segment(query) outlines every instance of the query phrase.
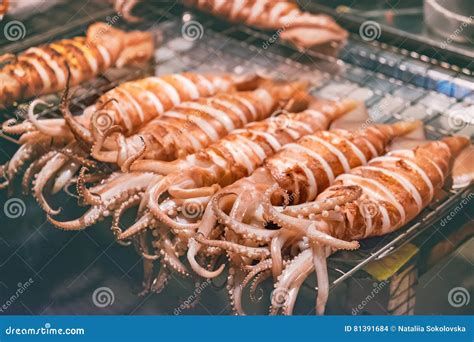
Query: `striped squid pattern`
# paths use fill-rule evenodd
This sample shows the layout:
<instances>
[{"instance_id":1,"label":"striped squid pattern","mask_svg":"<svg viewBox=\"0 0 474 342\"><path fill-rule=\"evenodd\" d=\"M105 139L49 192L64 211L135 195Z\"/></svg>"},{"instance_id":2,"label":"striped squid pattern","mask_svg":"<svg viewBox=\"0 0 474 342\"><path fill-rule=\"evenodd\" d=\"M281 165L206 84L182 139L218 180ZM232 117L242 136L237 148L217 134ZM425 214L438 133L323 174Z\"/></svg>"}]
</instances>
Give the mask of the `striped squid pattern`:
<instances>
[{"instance_id":1,"label":"striped squid pattern","mask_svg":"<svg viewBox=\"0 0 474 342\"><path fill-rule=\"evenodd\" d=\"M75 85L95 77L113 66L121 67L131 63L145 61L151 57L153 50L153 40L150 33L137 31L127 32L111 27L104 23L97 23L90 26L85 37L75 37L71 39L65 39L42 46L30 48L17 56L9 55L3 56L4 60L8 62L0 71L0 108L8 107L15 102L32 97L59 91L66 86L68 67L71 74L71 82Z\"/></svg>"},{"instance_id":2,"label":"striped squid pattern","mask_svg":"<svg viewBox=\"0 0 474 342\"><path fill-rule=\"evenodd\" d=\"M347 32L342 28L329 16L302 11L295 2L286 0L238 0L234 1L218 0L185 0L185 3L229 20L235 22L241 22L258 28L278 30L278 35L280 39L290 42L301 49L305 49L318 47L322 51L329 53L333 53L339 49L344 43L348 36ZM332 45L333 50L324 50L320 48L326 45Z\"/></svg>"}]
</instances>

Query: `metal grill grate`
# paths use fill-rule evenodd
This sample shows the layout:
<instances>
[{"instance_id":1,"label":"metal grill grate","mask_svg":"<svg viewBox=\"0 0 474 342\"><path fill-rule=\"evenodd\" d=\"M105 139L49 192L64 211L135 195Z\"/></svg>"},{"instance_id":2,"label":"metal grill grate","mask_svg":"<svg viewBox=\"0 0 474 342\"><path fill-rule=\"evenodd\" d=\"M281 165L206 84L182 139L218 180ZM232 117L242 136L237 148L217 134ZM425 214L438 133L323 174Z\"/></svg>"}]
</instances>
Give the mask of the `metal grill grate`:
<instances>
[{"instance_id":1,"label":"metal grill grate","mask_svg":"<svg viewBox=\"0 0 474 342\"><path fill-rule=\"evenodd\" d=\"M290 46L279 42L270 44L264 50L263 43L271 40L271 34L239 25L232 25L199 13L185 11L179 6L170 7L153 5L142 5L138 13L146 19L134 28L162 31L164 43L157 49L155 57L160 60L153 71L160 74L188 70L240 71L264 67L276 76L290 75L294 78L310 79L315 84L314 93L319 96L334 99L349 97L365 100L372 119L376 122L389 122L401 119L415 118L424 121L430 139L437 139L447 134L460 133L473 137L474 126L469 124L450 129L449 115L460 109L474 110L474 78L469 75L470 71L425 60L425 57L405 51L399 51L384 44L367 44L353 35L342 51L341 59L322 56L316 52L301 53ZM332 285L337 285L360 270L370 262L395 251L428 229L466 195L470 189L455 191L447 189L411 223L397 232L382 237L362 241L360 250L348 253L340 252L331 257L329 265L337 276ZM84 86L78 87L78 94L72 102L78 109L82 109L103 92L126 80L153 72L135 70L123 72L114 71ZM183 19L197 21L204 29L202 37L192 43L182 39ZM82 33L86 26L84 22L63 27L60 33L63 37ZM17 51L32 41L39 43L39 37L11 49ZM112 14L110 10L101 13L92 19ZM47 38L57 35L50 32ZM120 21L119 26L128 26Z\"/></svg>"}]
</instances>

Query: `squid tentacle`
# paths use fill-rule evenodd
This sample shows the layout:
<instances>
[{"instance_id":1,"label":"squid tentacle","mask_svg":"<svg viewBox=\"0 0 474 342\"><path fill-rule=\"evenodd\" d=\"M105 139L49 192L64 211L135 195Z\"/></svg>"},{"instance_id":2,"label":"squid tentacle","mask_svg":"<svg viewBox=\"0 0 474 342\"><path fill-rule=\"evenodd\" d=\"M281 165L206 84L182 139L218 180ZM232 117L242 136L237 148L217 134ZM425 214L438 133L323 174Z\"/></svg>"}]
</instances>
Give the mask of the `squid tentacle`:
<instances>
[{"instance_id":1,"label":"squid tentacle","mask_svg":"<svg viewBox=\"0 0 474 342\"><path fill-rule=\"evenodd\" d=\"M271 276L271 271L270 270L262 272L255 276L250 287L250 296L251 300L255 302L259 302L263 297L263 289L259 286L267 279ZM260 290L260 294L261 293L259 297L256 297L257 290Z\"/></svg>"},{"instance_id":2,"label":"squid tentacle","mask_svg":"<svg viewBox=\"0 0 474 342\"><path fill-rule=\"evenodd\" d=\"M56 150L54 150L47 153L29 165L28 167L23 174L22 183L23 194L28 196L29 192L29 186L38 170L44 167L47 162L56 154Z\"/></svg>"},{"instance_id":3,"label":"squid tentacle","mask_svg":"<svg viewBox=\"0 0 474 342\"><path fill-rule=\"evenodd\" d=\"M170 273L166 265L167 264L162 264L157 276L155 278L152 282L151 287L151 291L158 294L162 292L166 286L170 278Z\"/></svg>"},{"instance_id":4,"label":"squid tentacle","mask_svg":"<svg viewBox=\"0 0 474 342\"><path fill-rule=\"evenodd\" d=\"M136 161L142 158L146 152L147 149L145 141L143 137L142 136L138 136L141 141L143 146L142 147L137 153L127 158L120 167L122 172L126 172L130 171L130 166Z\"/></svg>"},{"instance_id":5,"label":"squid tentacle","mask_svg":"<svg viewBox=\"0 0 474 342\"><path fill-rule=\"evenodd\" d=\"M161 195L166 192L169 187L174 181L176 177L167 176L160 181L151 188L148 201L148 207L155 218L171 228L172 229L180 230L181 229L196 229L199 227L199 223L179 223L172 219L163 211L158 202Z\"/></svg>"},{"instance_id":6,"label":"squid tentacle","mask_svg":"<svg viewBox=\"0 0 474 342\"><path fill-rule=\"evenodd\" d=\"M227 282L226 289L227 289L233 313L237 315L245 315L242 305L242 288L240 285L243 278L244 278L242 270L237 265L232 265L229 269L229 273L227 278Z\"/></svg>"},{"instance_id":7,"label":"squid tentacle","mask_svg":"<svg viewBox=\"0 0 474 342\"><path fill-rule=\"evenodd\" d=\"M118 153L117 151L102 151L106 139L111 135L115 133L122 133L122 128L117 125L113 125L104 132L98 137L97 141L92 144L91 150L91 156L96 159L104 162L108 162L112 163L117 161Z\"/></svg>"},{"instance_id":8,"label":"squid tentacle","mask_svg":"<svg viewBox=\"0 0 474 342\"><path fill-rule=\"evenodd\" d=\"M78 122L71 112L69 108L69 95L71 76L71 72L69 67L66 62L67 72L67 78L66 85L61 101L60 106L60 110L62 114L64 119L77 141L83 145L89 147L93 144L93 139L90 130L88 129Z\"/></svg>"},{"instance_id":9,"label":"squid tentacle","mask_svg":"<svg viewBox=\"0 0 474 342\"><path fill-rule=\"evenodd\" d=\"M124 231L120 230L121 231L117 230L113 231L118 233L116 236L119 241L124 241L131 238L132 237L147 229L149 226L156 225L156 221L153 216L149 213L148 213L144 215L130 227ZM114 224L113 227L115 226Z\"/></svg>"},{"instance_id":10,"label":"squid tentacle","mask_svg":"<svg viewBox=\"0 0 474 342\"><path fill-rule=\"evenodd\" d=\"M326 247L316 243L312 246L314 267L317 277L317 292L316 306L315 304L317 314L320 315L324 314L325 307L327 302L329 291L329 284L327 266L325 248Z\"/></svg>"},{"instance_id":11,"label":"squid tentacle","mask_svg":"<svg viewBox=\"0 0 474 342\"><path fill-rule=\"evenodd\" d=\"M342 186L333 189L335 190L339 190L343 193L329 199L324 199L298 205L288 206L283 209L281 213L291 216L296 217L301 215L306 216L321 214L325 217L327 211L335 209L333 210L339 211L341 205L351 202L359 198L362 194L362 189L357 186Z\"/></svg>"},{"instance_id":12,"label":"squid tentacle","mask_svg":"<svg viewBox=\"0 0 474 342\"><path fill-rule=\"evenodd\" d=\"M254 266L248 267L246 268L250 268L250 271L244 279L241 284L241 288L245 288L252 279L253 278L257 275L261 273L270 269L271 269L272 265L272 259L265 259Z\"/></svg>"},{"instance_id":13,"label":"squid tentacle","mask_svg":"<svg viewBox=\"0 0 474 342\"><path fill-rule=\"evenodd\" d=\"M89 169L86 167L82 167L79 174L77 181L77 190L78 196L84 200L86 204L95 205L100 205L101 203L101 198L100 194L91 192L86 186L85 183L85 179L84 181L85 174Z\"/></svg>"},{"instance_id":14,"label":"squid tentacle","mask_svg":"<svg viewBox=\"0 0 474 342\"><path fill-rule=\"evenodd\" d=\"M117 242L124 245L130 245L131 242L126 239L121 238L122 230L120 227L120 221L123 214L126 210L130 208L139 204L143 196L143 192L140 192L133 195L127 200L125 202L121 203L118 209L114 211L111 229L117 239Z\"/></svg>"},{"instance_id":15,"label":"squid tentacle","mask_svg":"<svg viewBox=\"0 0 474 342\"><path fill-rule=\"evenodd\" d=\"M160 243L155 245L155 247L159 247L160 249L159 251L164 261L170 268L174 270L181 275L186 277L190 276L190 275L187 269L181 261L178 256L172 242L167 236L168 232L162 227L157 230L152 231L155 237L160 237Z\"/></svg>"},{"instance_id":16,"label":"squid tentacle","mask_svg":"<svg viewBox=\"0 0 474 342\"><path fill-rule=\"evenodd\" d=\"M205 245L222 248L223 249L230 252L236 253L240 255L244 255L252 259L262 259L266 258L270 256L270 252L268 248L262 247L250 247L242 245L232 242L220 240L212 240L205 238L203 234L197 233L194 238L198 242Z\"/></svg>"},{"instance_id":17,"label":"squid tentacle","mask_svg":"<svg viewBox=\"0 0 474 342\"><path fill-rule=\"evenodd\" d=\"M37 119L36 115L34 114L35 108L39 105L44 105L50 108L54 105L49 104L45 101L40 99L36 99L30 104L27 116L29 121L36 130L46 135L51 136L59 136L64 135L64 131L57 125L51 125L51 122L48 123L44 123Z\"/></svg>"},{"instance_id":18,"label":"squid tentacle","mask_svg":"<svg viewBox=\"0 0 474 342\"><path fill-rule=\"evenodd\" d=\"M356 241L346 241L333 237L323 230L325 226L323 221L314 221L316 222L295 218L278 212L272 205L270 201L270 198L273 192L279 187L276 184L267 190L266 195L263 199L262 205L265 213L268 219L282 227L293 231L298 234L306 235L310 238L323 244L339 249L345 249L350 250L357 249L360 244ZM330 205L326 202L323 204L328 208L333 208L337 205L343 204L347 202L347 197L341 196L341 198L331 200Z\"/></svg>"},{"instance_id":19,"label":"squid tentacle","mask_svg":"<svg viewBox=\"0 0 474 342\"><path fill-rule=\"evenodd\" d=\"M218 221L246 239L256 240L259 242L269 242L272 238L278 234L278 231L275 231L263 229L257 229L250 225L241 222L225 214L223 210L219 206L219 200L223 197L234 193L224 192L214 197L213 201L211 203L212 208L217 216Z\"/></svg>"}]
</instances>

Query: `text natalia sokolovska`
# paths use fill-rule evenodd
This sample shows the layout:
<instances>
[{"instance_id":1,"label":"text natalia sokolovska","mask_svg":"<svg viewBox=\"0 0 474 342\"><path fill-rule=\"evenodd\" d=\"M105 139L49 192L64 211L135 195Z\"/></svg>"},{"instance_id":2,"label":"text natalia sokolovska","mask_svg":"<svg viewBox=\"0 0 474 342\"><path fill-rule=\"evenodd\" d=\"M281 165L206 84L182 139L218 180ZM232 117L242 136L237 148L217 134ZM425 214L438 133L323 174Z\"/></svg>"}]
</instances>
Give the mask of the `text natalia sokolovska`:
<instances>
[{"instance_id":1,"label":"text natalia sokolovska","mask_svg":"<svg viewBox=\"0 0 474 342\"><path fill-rule=\"evenodd\" d=\"M454 333L458 332L461 333L466 333L466 327L458 325L453 326L443 325L428 325L424 326L420 325L390 325L392 326L384 325L344 325L344 332L351 333L378 332L388 332L411 333L447 333L445 332Z\"/></svg>"}]
</instances>

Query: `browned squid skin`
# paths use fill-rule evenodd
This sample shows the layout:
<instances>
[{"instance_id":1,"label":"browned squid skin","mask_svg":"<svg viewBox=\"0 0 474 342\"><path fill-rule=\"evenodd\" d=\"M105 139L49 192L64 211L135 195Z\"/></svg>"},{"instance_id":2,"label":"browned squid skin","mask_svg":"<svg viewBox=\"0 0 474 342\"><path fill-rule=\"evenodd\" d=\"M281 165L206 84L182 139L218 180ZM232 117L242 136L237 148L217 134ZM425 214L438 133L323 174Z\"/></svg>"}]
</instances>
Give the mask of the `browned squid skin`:
<instances>
[{"instance_id":1,"label":"browned squid skin","mask_svg":"<svg viewBox=\"0 0 474 342\"><path fill-rule=\"evenodd\" d=\"M226 207L220 207L217 200L212 200L197 231L206 237L214 228L217 219L245 239L256 237L250 241L258 243L271 241L271 244L281 245L293 241L289 238L283 240L273 232L265 229L265 221L272 221L279 225L279 212L271 209L270 201L274 204L284 204L285 197L275 192L275 187L285 190L291 204L304 203L315 199L319 192L333 183L334 177L357 166L365 164L367 160L382 154L389 143L393 138L409 133L420 124L416 122L387 125L375 125L355 133L340 129L318 132L304 137L295 143L285 145L278 153L266 159L265 163L249 177L238 181L218 193L218 198L232 193L234 201L225 203ZM202 269L193 260L200 246L193 242L188 252L188 259L197 274L216 277L222 269L212 272ZM273 257L279 261L274 263L272 270L275 278L281 271L281 259L279 248L273 248ZM239 211L245 213L240 221L226 215L225 212ZM331 209L349 199L352 195L341 196L340 203L332 203L325 209ZM326 235L318 234L318 238L325 239ZM346 248L352 247L346 244Z\"/></svg>"},{"instance_id":2,"label":"browned squid skin","mask_svg":"<svg viewBox=\"0 0 474 342\"><path fill-rule=\"evenodd\" d=\"M128 136L147 126L150 121L186 101L193 101L211 96L221 92L232 92L237 89L256 86L247 80L247 76L238 77L230 74L204 74L189 72L184 72L154 77L147 77L142 79L126 82L107 92L99 98L95 105L88 110L87 117L77 122L77 116L73 117L63 110L67 123L76 135L83 135L82 130L86 130L84 140L90 144L94 144L100 139L104 139L102 136L108 127L119 126L124 135ZM102 142L104 148L113 150L116 145L114 140ZM108 161L102 159L97 155L97 160ZM90 133L91 126L96 129ZM101 150L98 146L92 150ZM249 78L254 77L249 74Z\"/></svg>"},{"instance_id":3,"label":"browned squid skin","mask_svg":"<svg viewBox=\"0 0 474 342\"><path fill-rule=\"evenodd\" d=\"M435 192L442 187L455 157L471 143L467 137L449 137L435 142L430 142L412 150L399 150L391 152L385 156L374 159L366 165L354 169L349 173L339 176L334 184L318 196L318 200L309 205L316 206L321 201L333 199L343 186L359 186L363 193L360 200L346 204L334 215L324 216L319 214L311 220L301 219L299 224L304 236L309 239L311 247L301 252L283 271L275 285L276 290L287 292L293 287L298 286L295 279L303 274L303 280L315 269L318 281L318 296L316 304L316 314L323 314L328 295L328 279L326 263L326 257L339 248L338 243L334 243L337 239L348 241L383 235L395 231L410 221L424 209L432 200ZM323 229L335 240L324 242L312 239L311 228ZM284 228L294 225L293 218L282 215L278 223ZM285 305L291 304L296 298L296 293L285 301ZM272 307L271 313L277 314L281 308ZM293 212L297 212L302 208L293 208ZM284 305L283 313L291 313L291 309L286 312Z\"/></svg>"},{"instance_id":4,"label":"browned squid skin","mask_svg":"<svg viewBox=\"0 0 474 342\"><path fill-rule=\"evenodd\" d=\"M148 60L151 56L153 51L153 39L149 33L136 31L128 33L111 27L103 23L97 23L90 26L85 37L79 37L59 41L40 47L31 48L13 58L10 62L0 69L0 108L8 107L14 103L30 97L54 92L65 88L69 74L71 84L78 84L96 76L113 66L119 66ZM28 146L20 149L9 164L3 167L3 174L9 179L2 184L8 184L19 170L19 160L26 161L27 156L34 157L27 150L35 149L37 157L53 149L63 147L66 141L74 138L63 119L53 119L39 120L34 113L35 107L46 103L41 100L35 100L30 105L28 113L28 119L18 124L13 120L7 120L2 126L4 133L9 134L21 135L18 142ZM89 126L90 115L83 115L78 120ZM51 141L51 148L44 148L42 141Z\"/></svg>"},{"instance_id":5,"label":"browned squid skin","mask_svg":"<svg viewBox=\"0 0 474 342\"><path fill-rule=\"evenodd\" d=\"M286 102L295 94L305 89L307 85L302 82L286 83L280 84L267 80L261 84L258 89L251 91L243 91L227 94L221 93L212 97L200 99L192 103L188 102L183 103L172 110L153 120L141 129L139 133L128 138L119 136L115 150L99 153L100 146L94 146L93 155L98 160L116 163L120 165L127 164L132 164L131 169L135 171L148 170L148 165L156 161L168 161L175 160L196 152L221 138L235 129L240 128L249 122L261 120L271 115L281 102ZM134 159L143 159L140 161L133 163ZM132 163L128 162L131 158Z\"/></svg>"},{"instance_id":6,"label":"browned squid skin","mask_svg":"<svg viewBox=\"0 0 474 342\"><path fill-rule=\"evenodd\" d=\"M276 36L293 44L300 49L307 49L311 48L327 54L334 55L346 42L348 35L347 31L342 28L330 16L302 11L295 2L287 0L238 0L234 1L218 0L182 0L185 4L226 19L233 22L240 22L258 28L264 29L277 30ZM140 19L131 14L131 10L140 1L136 0L116 0L115 9L124 13L124 17L132 22Z\"/></svg>"},{"instance_id":7,"label":"browned squid skin","mask_svg":"<svg viewBox=\"0 0 474 342\"><path fill-rule=\"evenodd\" d=\"M300 49L317 48L323 52L333 54L344 44L349 34L335 22L331 17L324 15L305 12L299 9L298 4L291 1L283 0L251 0L233 1L211 0L184 0L185 3L229 20L235 22L241 22L258 28L278 30L278 35L282 40L291 42Z\"/></svg>"},{"instance_id":8,"label":"browned squid skin","mask_svg":"<svg viewBox=\"0 0 474 342\"><path fill-rule=\"evenodd\" d=\"M66 39L35 48L31 48L20 54L0 70L0 108L8 107L16 101L20 101L32 97L59 91L65 87L67 75L67 66L71 69L72 84L78 84L96 76L113 66L121 67L127 64L146 61L153 55L153 39L150 33L137 31L127 32L111 27L105 23L95 23L89 27L85 37L76 37L72 39Z\"/></svg>"},{"instance_id":9,"label":"browned squid skin","mask_svg":"<svg viewBox=\"0 0 474 342\"><path fill-rule=\"evenodd\" d=\"M3 0L1 4L0 5L0 21L8 11L9 5L9 0Z\"/></svg>"}]
</instances>

